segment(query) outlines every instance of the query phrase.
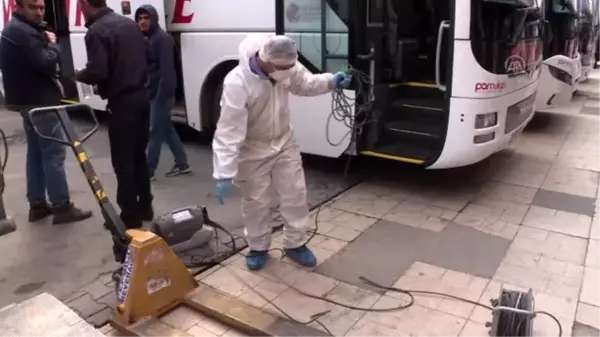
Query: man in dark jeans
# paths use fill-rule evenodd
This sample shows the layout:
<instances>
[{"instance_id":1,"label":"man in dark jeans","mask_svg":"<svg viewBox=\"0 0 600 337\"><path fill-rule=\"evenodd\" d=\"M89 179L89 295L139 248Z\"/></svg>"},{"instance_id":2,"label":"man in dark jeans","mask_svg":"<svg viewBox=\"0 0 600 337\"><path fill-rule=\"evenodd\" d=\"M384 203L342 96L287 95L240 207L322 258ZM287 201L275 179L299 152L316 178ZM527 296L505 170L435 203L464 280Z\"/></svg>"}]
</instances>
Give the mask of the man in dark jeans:
<instances>
[{"instance_id":1,"label":"man in dark jeans","mask_svg":"<svg viewBox=\"0 0 600 337\"><path fill-rule=\"evenodd\" d=\"M146 59L145 39L134 21L115 13L106 6L105 0L78 0L86 22L87 32L85 38L88 60L85 69L76 72L76 80L91 85L96 85L99 95L108 101L108 110L111 114L108 128L112 163L118 181L117 202L121 209L121 217L128 228L141 228L143 220L152 220L153 216L151 188L145 150L147 146L149 134L149 101L148 92L145 86L148 78Z\"/></svg>"},{"instance_id":2,"label":"man in dark jeans","mask_svg":"<svg viewBox=\"0 0 600 337\"><path fill-rule=\"evenodd\" d=\"M176 77L174 58L174 42L170 35L160 28L158 12L152 5L143 5L135 12L135 18L141 30L148 40L149 54L149 73L150 79L148 84L151 100L151 127L148 151L148 159L150 170L151 180L155 179L154 174L158 165L163 139L166 141L175 159L175 164L171 170L166 173L167 177L190 173L191 169L188 163L185 150L171 119L171 110L175 101Z\"/></svg>"},{"instance_id":3,"label":"man in dark jeans","mask_svg":"<svg viewBox=\"0 0 600 337\"><path fill-rule=\"evenodd\" d=\"M92 217L92 212L76 208L71 202L64 164L66 150L63 145L39 137L34 131L27 111L37 107L61 105L62 87L58 80L60 70L58 64L60 53L54 34L45 30L42 23L45 11L44 0L16 0L17 7L9 24L4 27L0 44L0 69L3 75L6 103L10 110L18 111L23 115L27 144L26 176L27 180L27 198L30 204L29 221L34 222L53 214L53 224L61 224L83 220ZM63 130L55 112L37 115L34 122L42 134L57 138L64 137ZM46 202L46 192L50 201L51 205Z\"/></svg>"}]
</instances>

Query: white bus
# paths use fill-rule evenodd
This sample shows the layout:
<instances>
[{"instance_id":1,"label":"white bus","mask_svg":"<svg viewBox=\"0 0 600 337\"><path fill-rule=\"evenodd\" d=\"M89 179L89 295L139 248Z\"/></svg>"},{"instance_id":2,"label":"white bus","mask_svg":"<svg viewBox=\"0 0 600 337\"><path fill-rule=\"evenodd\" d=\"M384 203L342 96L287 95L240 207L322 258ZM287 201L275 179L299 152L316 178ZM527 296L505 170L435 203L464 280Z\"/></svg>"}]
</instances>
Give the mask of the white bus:
<instances>
[{"instance_id":1,"label":"white bus","mask_svg":"<svg viewBox=\"0 0 600 337\"><path fill-rule=\"evenodd\" d=\"M309 98L289 97L294 132L303 152L335 158L345 153L374 156L418 164L433 169L457 167L475 163L507 147L521 132L532 117L540 70L542 45L540 11L534 0L275 0L229 0L207 1L179 0L108 0L109 7L131 18L141 4L152 4L166 18L160 22L174 37L178 48L179 85L173 119L202 132L213 131L220 113L219 103L223 78L238 62L238 44L250 33L285 34L297 40L301 53L301 62L313 72L336 71L350 66L371 76L373 87L368 93L347 91L348 96L356 95L358 101L372 100L371 109L358 109L351 122L363 126L350 129L347 121L328 121L332 104L332 95ZM66 14L69 19L69 42L75 69L83 67L86 61L83 21L76 0L66 1ZM105 109L105 102L77 84L79 100L99 110ZM353 135L344 138L350 130Z\"/></svg>"},{"instance_id":2,"label":"white bus","mask_svg":"<svg viewBox=\"0 0 600 337\"><path fill-rule=\"evenodd\" d=\"M582 73L582 67L581 56L579 52L579 37L580 31L578 7L578 0L545 0L542 6L545 19L548 23L546 27L552 35L544 45L544 56L536 102L536 110L547 110L566 106L570 103Z\"/></svg>"}]
</instances>

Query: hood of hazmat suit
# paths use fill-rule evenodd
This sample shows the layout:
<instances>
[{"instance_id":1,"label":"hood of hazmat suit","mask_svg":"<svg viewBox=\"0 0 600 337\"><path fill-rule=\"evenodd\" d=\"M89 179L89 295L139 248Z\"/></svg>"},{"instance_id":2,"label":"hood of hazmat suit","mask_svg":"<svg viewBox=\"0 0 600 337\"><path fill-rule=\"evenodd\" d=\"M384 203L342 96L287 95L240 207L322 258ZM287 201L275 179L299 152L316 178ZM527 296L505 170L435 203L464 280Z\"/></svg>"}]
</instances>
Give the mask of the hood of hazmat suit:
<instances>
[{"instance_id":1,"label":"hood of hazmat suit","mask_svg":"<svg viewBox=\"0 0 600 337\"><path fill-rule=\"evenodd\" d=\"M291 76L283 81L271 81L252 72L249 63L271 36L262 34L251 34L239 45L239 65L225 77L221 102L221 112L213 142L213 178L218 179L232 179L236 177L239 163L247 159L255 160L272 156L292 145L293 138L288 101L289 93L300 96L317 96L331 91L330 84L333 74L312 74L298 62L291 71Z\"/></svg>"}]
</instances>

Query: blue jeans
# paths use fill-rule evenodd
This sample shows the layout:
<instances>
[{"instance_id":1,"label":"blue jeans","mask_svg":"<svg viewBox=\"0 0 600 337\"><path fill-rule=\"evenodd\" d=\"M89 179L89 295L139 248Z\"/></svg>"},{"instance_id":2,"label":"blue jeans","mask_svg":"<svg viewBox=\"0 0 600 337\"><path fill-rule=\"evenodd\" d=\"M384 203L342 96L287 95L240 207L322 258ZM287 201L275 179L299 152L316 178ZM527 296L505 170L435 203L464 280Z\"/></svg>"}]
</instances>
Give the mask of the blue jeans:
<instances>
[{"instance_id":1,"label":"blue jeans","mask_svg":"<svg viewBox=\"0 0 600 337\"><path fill-rule=\"evenodd\" d=\"M182 143L176 131L171 118L171 110L174 104L174 97L166 102L158 102L154 99L151 103L150 118L150 136L148 148L148 164L151 172L155 171L158 165L163 140L165 140L171 151L175 159L175 163L178 167L183 168L188 166L187 157Z\"/></svg>"},{"instance_id":2,"label":"blue jeans","mask_svg":"<svg viewBox=\"0 0 600 337\"><path fill-rule=\"evenodd\" d=\"M35 132L29 120L29 117L24 117L24 126L27 142L26 172L27 190L27 199L32 204L45 202L47 192L50 202L55 206L62 205L70 201L69 190L64 166L64 162L66 157L66 150L64 145L40 137ZM35 117L35 122L41 134L50 136L54 138L65 139L64 132L56 114L51 113L41 114Z\"/></svg>"}]
</instances>

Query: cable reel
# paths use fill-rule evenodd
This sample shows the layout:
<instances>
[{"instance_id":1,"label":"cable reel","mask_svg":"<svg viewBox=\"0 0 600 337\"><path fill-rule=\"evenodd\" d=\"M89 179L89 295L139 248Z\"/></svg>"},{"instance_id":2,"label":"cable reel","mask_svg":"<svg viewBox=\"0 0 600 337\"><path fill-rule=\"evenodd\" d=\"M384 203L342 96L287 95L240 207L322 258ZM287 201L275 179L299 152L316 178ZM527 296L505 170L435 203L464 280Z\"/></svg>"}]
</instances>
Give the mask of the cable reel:
<instances>
[{"instance_id":1,"label":"cable reel","mask_svg":"<svg viewBox=\"0 0 600 337\"><path fill-rule=\"evenodd\" d=\"M527 292L517 291L501 288L499 298L490 300L493 308L492 317L492 321L485 325L491 327L490 336L532 336L533 332L533 320L535 316L535 304L533 292L530 288Z\"/></svg>"}]
</instances>

